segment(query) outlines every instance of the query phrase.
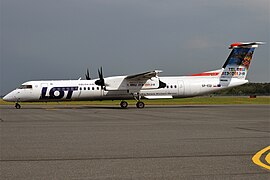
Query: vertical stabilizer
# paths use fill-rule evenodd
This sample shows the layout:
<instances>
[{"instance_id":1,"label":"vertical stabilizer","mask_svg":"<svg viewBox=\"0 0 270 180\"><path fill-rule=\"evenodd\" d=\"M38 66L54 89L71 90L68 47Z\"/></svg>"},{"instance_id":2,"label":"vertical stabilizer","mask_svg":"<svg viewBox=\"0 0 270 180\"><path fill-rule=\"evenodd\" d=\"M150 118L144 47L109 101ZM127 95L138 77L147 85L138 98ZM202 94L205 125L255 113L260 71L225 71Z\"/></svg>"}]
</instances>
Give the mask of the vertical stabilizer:
<instances>
[{"instance_id":1,"label":"vertical stabilizer","mask_svg":"<svg viewBox=\"0 0 270 180\"><path fill-rule=\"evenodd\" d=\"M250 66L253 55L255 48L264 43L260 42L248 42L246 43L234 43L230 45L229 49L233 49L232 50L228 58L223 66L223 71L221 75L222 80L223 79L228 79L235 78L244 80L246 78L248 70Z\"/></svg>"}]
</instances>

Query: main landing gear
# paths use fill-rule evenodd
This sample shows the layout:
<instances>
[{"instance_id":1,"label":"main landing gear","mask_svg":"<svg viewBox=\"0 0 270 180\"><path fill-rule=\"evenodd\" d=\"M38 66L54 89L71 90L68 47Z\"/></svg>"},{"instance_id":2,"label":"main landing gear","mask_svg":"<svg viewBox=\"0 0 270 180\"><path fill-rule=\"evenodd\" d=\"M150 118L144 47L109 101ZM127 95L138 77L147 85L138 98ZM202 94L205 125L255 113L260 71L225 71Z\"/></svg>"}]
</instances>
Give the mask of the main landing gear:
<instances>
[{"instance_id":1,"label":"main landing gear","mask_svg":"<svg viewBox=\"0 0 270 180\"><path fill-rule=\"evenodd\" d=\"M125 101L121 101L120 105L122 109L123 108L124 109L128 107L128 103Z\"/></svg>"},{"instance_id":2,"label":"main landing gear","mask_svg":"<svg viewBox=\"0 0 270 180\"><path fill-rule=\"evenodd\" d=\"M132 94L135 100L137 101L136 106L137 108L141 108L140 109L145 107L144 101L143 103L140 99L141 99L141 95L140 97L139 93L135 93L133 94ZM128 103L125 101L121 101L120 105L122 109L123 108L127 108L128 107Z\"/></svg>"},{"instance_id":3,"label":"main landing gear","mask_svg":"<svg viewBox=\"0 0 270 180\"><path fill-rule=\"evenodd\" d=\"M136 104L136 107L139 108L144 108L145 106L144 102L140 101L139 100ZM125 101L121 101L120 106L121 108L126 109L128 107L128 103Z\"/></svg>"},{"instance_id":4,"label":"main landing gear","mask_svg":"<svg viewBox=\"0 0 270 180\"><path fill-rule=\"evenodd\" d=\"M145 106L144 102L140 101L139 100L136 104L136 107L139 108L144 108Z\"/></svg>"},{"instance_id":5,"label":"main landing gear","mask_svg":"<svg viewBox=\"0 0 270 180\"><path fill-rule=\"evenodd\" d=\"M21 106L17 101L15 104L15 108L18 109L22 108L21 107Z\"/></svg>"}]
</instances>

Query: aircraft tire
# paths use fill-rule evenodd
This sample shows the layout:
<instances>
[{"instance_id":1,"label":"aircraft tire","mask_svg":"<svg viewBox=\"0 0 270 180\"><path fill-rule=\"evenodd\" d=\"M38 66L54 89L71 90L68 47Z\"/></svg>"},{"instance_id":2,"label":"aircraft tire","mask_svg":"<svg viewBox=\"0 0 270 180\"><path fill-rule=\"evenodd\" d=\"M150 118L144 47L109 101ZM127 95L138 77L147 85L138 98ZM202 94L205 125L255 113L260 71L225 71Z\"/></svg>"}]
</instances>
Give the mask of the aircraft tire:
<instances>
[{"instance_id":1,"label":"aircraft tire","mask_svg":"<svg viewBox=\"0 0 270 180\"><path fill-rule=\"evenodd\" d=\"M125 101L121 101L120 106L122 107L120 108L124 108L123 109L128 107L128 103Z\"/></svg>"},{"instance_id":2,"label":"aircraft tire","mask_svg":"<svg viewBox=\"0 0 270 180\"><path fill-rule=\"evenodd\" d=\"M21 105L17 103L16 102L15 107L16 109L20 109L21 107Z\"/></svg>"},{"instance_id":3,"label":"aircraft tire","mask_svg":"<svg viewBox=\"0 0 270 180\"><path fill-rule=\"evenodd\" d=\"M140 101L139 100L136 104L136 107L139 108L144 108L145 106L144 102Z\"/></svg>"}]
</instances>

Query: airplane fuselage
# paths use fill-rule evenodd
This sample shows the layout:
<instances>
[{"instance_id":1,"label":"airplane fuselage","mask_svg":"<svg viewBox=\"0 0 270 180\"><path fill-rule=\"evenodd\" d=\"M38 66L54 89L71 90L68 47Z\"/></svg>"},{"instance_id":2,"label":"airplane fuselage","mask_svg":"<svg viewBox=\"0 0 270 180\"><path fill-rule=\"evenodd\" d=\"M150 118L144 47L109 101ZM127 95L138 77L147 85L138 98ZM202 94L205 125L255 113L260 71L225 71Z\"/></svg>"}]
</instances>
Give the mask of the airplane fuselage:
<instances>
[{"instance_id":1,"label":"airplane fuselage","mask_svg":"<svg viewBox=\"0 0 270 180\"><path fill-rule=\"evenodd\" d=\"M132 91L139 93L142 98L151 99L176 98L193 97L217 91L226 88L244 84L248 82L247 80L242 80L234 79L230 82L224 81L220 81L220 78L216 77L204 77L182 76L176 77L158 77L158 79L165 83L167 87L161 88L155 88L156 78L153 78L145 83L139 81L130 83L131 82L121 83L122 90L111 90L101 89L101 87L95 84L96 79L92 80L61 80L39 81L30 81L23 83L21 88L17 88L4 97L6 101L31 102L64 101L89 100L118 100L133 99ZM123 75L122 81L124 81L124 77ZM105 81L110 78L109 76Z\"/></svg>"}]
</instances>

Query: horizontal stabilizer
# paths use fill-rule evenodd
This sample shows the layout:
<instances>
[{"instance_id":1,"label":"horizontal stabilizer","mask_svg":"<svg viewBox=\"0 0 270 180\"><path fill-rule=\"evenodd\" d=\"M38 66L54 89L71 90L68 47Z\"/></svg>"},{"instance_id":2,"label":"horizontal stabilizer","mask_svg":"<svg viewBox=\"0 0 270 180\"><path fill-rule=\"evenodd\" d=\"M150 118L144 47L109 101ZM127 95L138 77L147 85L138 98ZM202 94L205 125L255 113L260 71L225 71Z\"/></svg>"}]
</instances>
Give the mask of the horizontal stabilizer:
<instances>
[{"instance_id":1,"label":"horizontal stabilizer","mask_svg":"<svg viewBox=\"0 0 270 180\"><path fill-rule=\"evenodd\" d=\"M238 42L231 44L229 47L229 49L237 48L242 47L242 48L249 47L249 48L252 47L258 47L258 45L262 45L267 43L264 42Z\"/></svg>"}]
</instances>

